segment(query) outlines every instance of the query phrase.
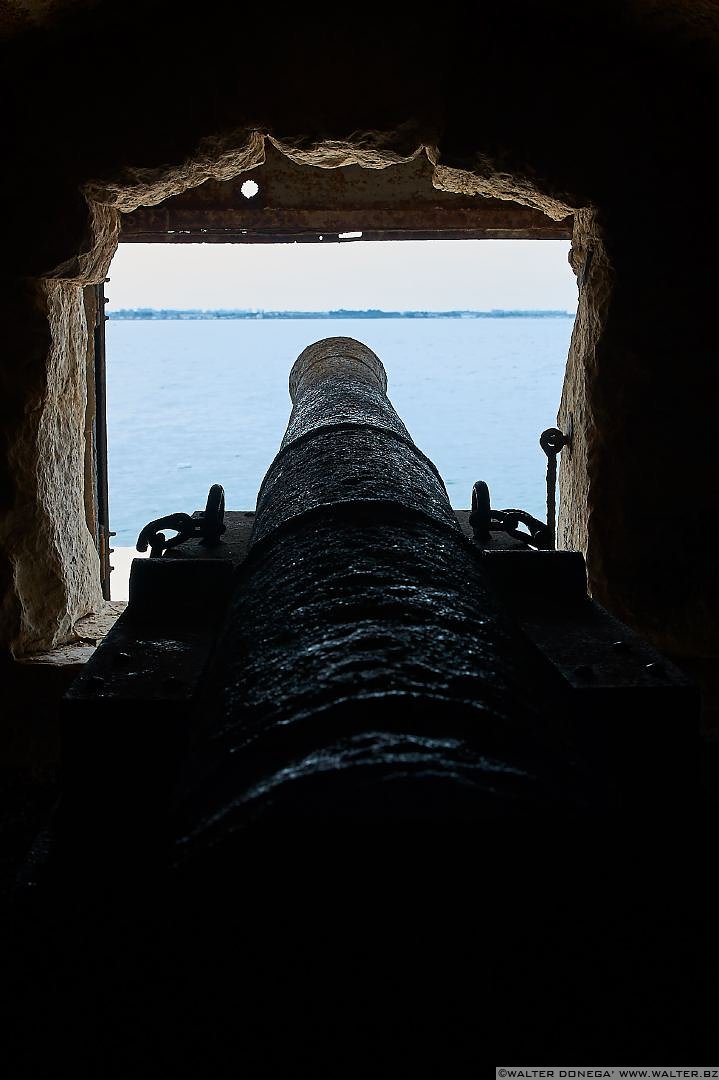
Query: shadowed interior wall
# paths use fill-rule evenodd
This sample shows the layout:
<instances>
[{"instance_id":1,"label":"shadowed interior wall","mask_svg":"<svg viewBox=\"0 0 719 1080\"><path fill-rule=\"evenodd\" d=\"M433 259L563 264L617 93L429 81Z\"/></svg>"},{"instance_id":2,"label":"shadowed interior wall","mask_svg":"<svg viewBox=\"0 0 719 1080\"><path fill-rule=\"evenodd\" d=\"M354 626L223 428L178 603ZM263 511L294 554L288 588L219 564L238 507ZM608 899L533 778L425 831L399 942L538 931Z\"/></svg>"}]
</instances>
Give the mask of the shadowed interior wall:
<instances>
[{"instance_id":1,"label":"shadowed interior wall","mask_svg":"<svg viewBox=\"0 0 719 1080\"><path fill-rule=\"evenodd\" d=\"M1 640L19 653L63 641L77 618L99 602L96 559L83 514L84 369L86 344L82 286L104 278L117 241L118 214L182 191L208 177L229 178L261 161L265 134L296 161L328 167L351 162L378 169L425 151L434 163L437 186L516 199L559 217L578 209L573 258L582 293L558 422L573 421L574 440L562 459L560 542L586 551L594 596L659 645L680 656L710 656L719 649L719 630L707 597L717 582L717 558L700 535L716 523L718 494L713 445L714 405L707 388L715 354L713 278L705 218L713 176L710 102L715 98L719 20L715 4L531 2L509 10L478 8L456 20L419 8L411 19L361 8L349 34L343 25L275 14L261 9L174 9L146 3L55 5L48 21L16 20L4 27L2 91L7 110L3 204L6 208L3 277L2 523L0 527Z\"/></svg>"}]
</instances>

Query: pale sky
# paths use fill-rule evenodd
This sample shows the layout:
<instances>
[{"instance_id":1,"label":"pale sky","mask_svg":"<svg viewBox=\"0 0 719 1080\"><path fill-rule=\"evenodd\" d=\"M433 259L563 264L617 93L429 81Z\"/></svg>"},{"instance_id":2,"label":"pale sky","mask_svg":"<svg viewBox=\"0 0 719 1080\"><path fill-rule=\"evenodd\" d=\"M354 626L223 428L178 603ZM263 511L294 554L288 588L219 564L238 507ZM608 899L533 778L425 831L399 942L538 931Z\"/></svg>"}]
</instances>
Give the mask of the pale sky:
<instances>
[{"instance_id":1,"label":"pale sky","mask_svg":"<svg viewBox=\"0 0 719 1080\"><path fill-rule=\"evenodd\" d=\"M312 310L381 308L386 310L511 309L555 309L576 312L577 281L568 263L569 242L544 240L465 240L461 241L400 241L299 244L121 244L111 264L106 292L110 311L122 308L225 308L287 310Z\"/></svg>"}]
</instances>

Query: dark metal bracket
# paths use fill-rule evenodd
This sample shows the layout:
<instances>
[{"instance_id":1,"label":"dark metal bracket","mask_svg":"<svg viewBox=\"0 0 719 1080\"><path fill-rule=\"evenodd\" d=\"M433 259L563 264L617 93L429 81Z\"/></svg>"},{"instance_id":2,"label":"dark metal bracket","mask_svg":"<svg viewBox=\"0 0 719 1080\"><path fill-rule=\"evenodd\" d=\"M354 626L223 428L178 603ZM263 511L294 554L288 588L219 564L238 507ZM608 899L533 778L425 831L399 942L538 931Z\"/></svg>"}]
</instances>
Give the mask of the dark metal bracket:
<instances>
[{"instance_id":1,"label":"dark metal bracket","mask_svg":"<svg viewBox=\"0 0 719 1080\"><path fill-rule=\"evenodd\" d=\"M547 428L540 436L540 445L547 457L547 523L542 522L527 512L519 509L492 510L488 485L483 481L475 482L472 493L472 506L469 522L473 530L475 541L485 545L491 538L491 531L503 531L513 538L539 550L553 550L556 546L556 483L557 467L556 460L563 447L569 444L571 436L556 428ZM525 531L520 530L519 525L524 526Z\"/></svg>"},{"instance_id":2,"label":"dark metal bracket","mask_svg":"<svg viewBox=\"0 0 719 1080\"><path fill-rule=\"evenodd\" d=\"M540 445L547 458L547 527L549 534L549 547L556 548L556 497L557 457L561 450L571 442L571 417L567 434L556 428L547 428L540 436Z\"/></svg>"},{"instance_id":3,"label":"dark metal bracket","mask_svg":"<svg viewBox=\"0 0 719 1080\"><path fill-rule=\"evenodd\" d=\"M136 547L139 552L144 552L150 547L150 558L159 558L169 549L177 546L191 539L200 539L202 543L212 546L220 542L220 537L227 530L224 523L225 497L223 486L215 484L210 488L205 510L195 517L185 513L174 513L151 521L142 530L138 538ZM175 530L177 535L168 539L163 530Z\"/></svg>"}]
</instances>

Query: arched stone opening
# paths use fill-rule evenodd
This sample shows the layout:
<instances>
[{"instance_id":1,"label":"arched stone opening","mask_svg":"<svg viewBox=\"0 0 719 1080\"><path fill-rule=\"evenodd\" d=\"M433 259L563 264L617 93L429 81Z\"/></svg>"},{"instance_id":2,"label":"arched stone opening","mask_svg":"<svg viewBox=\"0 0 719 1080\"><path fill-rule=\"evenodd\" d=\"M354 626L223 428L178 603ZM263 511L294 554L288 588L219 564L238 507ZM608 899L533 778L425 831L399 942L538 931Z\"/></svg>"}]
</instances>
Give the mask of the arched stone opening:
<instances>
[{"instance_id":1,"label":"arched stone opening","mask_svg":"<svg viewBox=\"0 0 719 1080\"><path fill-rule=\"evenodd\" d=\"M204 141L195 157L181 165L157 170L134 170L117 181L88 183L84 190L87 207L85 231L78 252L26 288L38 338L45 332L38 353L38 379L31 413L35 423L23 426L10 459L17 463L16 490L23 489L22 512L25 521L30 504L34 510L34 527L28 531L7 521L6 544L13 570L6 621L10 644L16 655L53 647L72 637L75 621L103 604L98 588L97 554L85 523L85 499L83 470L86 361L90 338L82 289L104 279L117 246L120 216L141 206L153 206L209 179L229 180L263 163L266 137L256 130ZM299 164L325 169L352 164L367 169L387 169L425 153L434 166L433 184L444 191L500 198L535 208L559 221L574 209L533 188L525 180L487 169L482 173L439 165L437 147L407 145L402 133L366 133L347 140L304 146L266 136L278 150ZM563 529L568 547L581 535L582 511L576 509ZM46 381L40 374L43 350L46 354Z\"/></svg>"}]
</instances>

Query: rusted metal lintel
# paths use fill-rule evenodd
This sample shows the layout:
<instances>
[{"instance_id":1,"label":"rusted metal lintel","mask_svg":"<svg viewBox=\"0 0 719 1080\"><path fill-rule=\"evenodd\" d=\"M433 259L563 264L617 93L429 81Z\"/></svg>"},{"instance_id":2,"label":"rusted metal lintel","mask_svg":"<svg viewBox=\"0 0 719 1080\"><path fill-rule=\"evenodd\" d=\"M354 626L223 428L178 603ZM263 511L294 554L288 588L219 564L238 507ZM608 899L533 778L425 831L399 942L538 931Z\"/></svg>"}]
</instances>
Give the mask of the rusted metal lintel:
<instances>
[{"instance_id":1,"label":"rusted metal lintel","mask_svg":"<svg viewBox=\"0 0 719 1080\"><path fill-rule=\"evenodd\" d=\"M336 238L341 234L360 232L363 239L462 239L505 238L572 239L572 218L557 223L536 210L508 203L486 207L424 207L412 210L392 208L305 209L243 208L179 208L171 206L145 207L123 217L121 235L122 242L189 242L234 242L280 242L284 241L315 242L321 237Z\"/></svg>"},{"instance_id":2,"label":"rusted metal lintel","mask_svg":"<svg viewBox=\"0 0 719 1080\"><path fill-rule=\"evenodd\" d=\"M565 233L511 232L506 230L486 231L464 230L424 231L397 230L365 231L361 237L344 239L339 239L337 234L328 232L318 233L263 232L247 231L239 234L231 231L223 232L201 230L167 234L149 233L139 233L128 237L122 236L120 241L130 243L242 244L339 243L398 240L448 240L521 239L552 240L570 239Z\"/></svg>"},{"instance_id":3,"label":"rusted metal lintel","mask_svg":"<svg viewBox=\"0 0 719 1080\"><path fill-rule=\"evenodd\" d=\"M119 240L126 243L269 243L345 243L388 240L462 240L507 239L571 240L572 225L548 221L548 226L537 227L437 228L407 228L355 229L346 225L342 230L332 229L319 225L313 229L225 228L204 226L189 228L162 230L137 224L127 231L123 228ZM360 236L343 236L351 232L359 232Z\"/></svg>"}]
</instances>

